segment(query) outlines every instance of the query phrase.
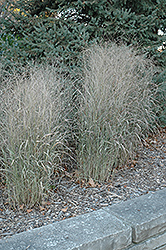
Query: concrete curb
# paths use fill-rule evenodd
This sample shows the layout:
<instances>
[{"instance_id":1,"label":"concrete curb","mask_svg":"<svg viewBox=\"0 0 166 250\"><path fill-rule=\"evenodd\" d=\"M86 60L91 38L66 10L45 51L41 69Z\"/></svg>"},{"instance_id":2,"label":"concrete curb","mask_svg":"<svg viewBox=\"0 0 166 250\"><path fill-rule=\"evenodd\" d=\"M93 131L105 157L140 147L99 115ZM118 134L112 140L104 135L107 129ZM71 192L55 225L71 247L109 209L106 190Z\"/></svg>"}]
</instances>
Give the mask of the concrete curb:
<instances>
[{"instance_id":1,"label":"concrete curb","mask_svg":"<svg viewBox=\"0 0 166 250\"><path fill-rule=\"evenodd\" d=\"M55 250L118 250L122 249L127 250L150 250L154 249L162 250L166 250L166 188L163 189L125 202L119 203L97 211L82 215L62 221L53 223L53 224L14 235L10 238L0 240L0 250L42 250L46 249Z\"/></svg>"}]
</instances>

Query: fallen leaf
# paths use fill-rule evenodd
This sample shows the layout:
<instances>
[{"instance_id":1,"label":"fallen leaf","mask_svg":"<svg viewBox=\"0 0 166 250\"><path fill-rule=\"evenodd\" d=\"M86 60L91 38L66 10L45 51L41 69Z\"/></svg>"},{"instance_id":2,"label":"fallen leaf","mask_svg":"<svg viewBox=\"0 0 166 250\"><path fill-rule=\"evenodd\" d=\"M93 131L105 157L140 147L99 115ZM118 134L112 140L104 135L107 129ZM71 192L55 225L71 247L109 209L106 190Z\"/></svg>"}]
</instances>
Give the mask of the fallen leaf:
<instances>
[{"instance_id":1,"label":"fallen leaf","mask_svg":"<svg viewBox=\"0 0 166 250\"><path fill-rule=\"evenodd\" d=\"M51 202L48 201L46 204L47 205L51 205Z\"/></svg>"},{"instance_id":2,"label":"fallen leaf","mask_svg":"<svg viewBox=\"0 0 166 250\"><path fill-rule=\"evenodd\" d=\"M24 206L24 204L23 204L21 205L20 206L21 211L22 210Z\"/></svg>"},{"instance_id":3,"label":"fallen leaf","mask_svg":"<svg viewBox=\"0 0 166 250\"><path fill-rule=\"evenodd\" d=\"M84 185L85 184L85 180L81 180L81 184Z\"/></svg>"},{"instance_id":4,"label":"fallen leaf","mask_svg":"<svg viewBox=\"0 0 166 250\"><path fill-rule=\"evenodd\" d=\"M33 211L32 209L27 209L28 214L29 213Z\"/></svg>"},{"instance_id":5,"label":"fallen leaf","mask_svg":"<svg viewBox=\"0 0 166 250\"><path fill-rule=\"evenodd\" d=\"M0 211L2 211L4 210L0 208Z\"/></svg>"},{"instance_id":6,"label":"fallen leaf","mask_svg":"<svg viewBox=\"0 0 166 250\"><path fill-rule=\"evenodd\" d=\"M45 208L41 206L39 206L40 210L41 211L45 210Z\"/></svg>"},{"instance_id":7,"label":"fallen leaf","mask_svg":"<svg viewBox=\"0 0 166 250\"><path fill-rule=\"evenodd\" d=\"M90 179L89 177L89 181L88 184L92 187L96 187L96 185L91 177Z\"/></svg>"},{"instance_id":8,"label":"fallen leaf","mask_svg":"<svg viewBox=\"0 0 166 250\"><path fill-rule=\"evenodd\" d=\"M61 209L62 212L66 212L68 208L68 207Z\"/></svg>"}]
</instances>

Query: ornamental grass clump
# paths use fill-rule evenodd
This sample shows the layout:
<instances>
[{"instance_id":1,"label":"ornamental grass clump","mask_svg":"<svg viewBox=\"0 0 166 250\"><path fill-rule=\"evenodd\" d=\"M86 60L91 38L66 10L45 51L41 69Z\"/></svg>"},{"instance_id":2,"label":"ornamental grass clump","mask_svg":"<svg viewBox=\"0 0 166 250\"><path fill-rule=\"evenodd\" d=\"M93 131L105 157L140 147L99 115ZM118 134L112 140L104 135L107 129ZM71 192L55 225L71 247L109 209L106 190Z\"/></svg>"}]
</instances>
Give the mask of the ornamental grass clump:
<instances>
[{"instance_id":1,"label":"ornamental grass clump","mask_svg":"<svg viewBox=\"0 0 166 250\"><path fill-rule=\"evenodd\" d=\"M64 164L67 164L69 151L66 139L68 137L67 122L67 116L70 111L67 105L69 98L68 91L65 87L63 81L59 80L53 67L41 67L35 66L20 76L15 76L14 79L8 79L8 84L2 89L1 96L0 114L1 118L0 129L0 152L1 172L6 183L9 201L12 206L23 205L30 207L40 203L48 191L51 178L57 176Z\"/></svg>"},{"instance_id":2,"label":"ornamental grass clump","mask_svg":"<svg viewBox=\"0 0 166 250\"><path fill-rule=\"evenodd\" d=\"M85 179L91 178L102 181L108 180L114 169L125 164L128 159L134 157L134 151L143 138L148 135L149 132L153 132L156 125L155 116L152 111L153 101L153 95L151 91L152 86L152 80L154 72L152 64L141 56L136 54L134 50L126 46L119 46L113 44L102 46L96 45L85 51L83 63L84 64L82 78L82 89L78 90L80 97L80 103L77 114L78 126L78 160L80 172Z\"/></svg>"}]
</instances>

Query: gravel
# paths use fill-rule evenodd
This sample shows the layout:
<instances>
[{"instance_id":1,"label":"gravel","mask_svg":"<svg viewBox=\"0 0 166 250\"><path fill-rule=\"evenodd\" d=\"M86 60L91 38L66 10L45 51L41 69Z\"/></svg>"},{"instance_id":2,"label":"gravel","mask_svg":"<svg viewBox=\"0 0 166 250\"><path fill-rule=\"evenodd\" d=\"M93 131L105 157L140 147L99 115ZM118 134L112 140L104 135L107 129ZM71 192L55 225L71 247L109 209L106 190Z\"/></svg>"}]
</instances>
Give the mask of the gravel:
<instances>
[{"instance_id":1,"label":"gravel","mask_svg":"<svg viewBox=\"0 0 166 250\"><path fill-rule=\"evenodd\" d=\"M43 226L52 223L89 212L94 211L112 204L134 198L147 193L162 189L166 186L166 132L164 129L160 135L160 136L147 139L144 143L144 145L139 147L137 151L137 155L136 159L130 162L125 166L114 171L112 179L108 182L103 184L99 183L95 183L91 178L88 183L81 182L80 184L76 179L64 177L55 187L49 198L38 207L31 209L26 209L23 205L17 210L11 210L7 199L5 187L0 184L0 239L10 237L14 234Z\"/></svg>"}]
</instances>

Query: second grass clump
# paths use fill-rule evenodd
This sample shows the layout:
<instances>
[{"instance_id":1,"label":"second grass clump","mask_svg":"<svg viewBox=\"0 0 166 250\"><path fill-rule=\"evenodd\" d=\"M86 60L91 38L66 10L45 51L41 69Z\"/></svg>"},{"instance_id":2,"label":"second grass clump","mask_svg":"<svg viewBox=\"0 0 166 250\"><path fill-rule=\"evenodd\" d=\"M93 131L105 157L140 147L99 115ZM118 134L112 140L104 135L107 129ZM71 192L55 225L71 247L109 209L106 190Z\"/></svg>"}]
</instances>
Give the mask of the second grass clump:
<instances>
[{"instance_id":1,"label":"second grass clump","mask_svg":"<svg viewBox=\"0 0 166 250\"><path fill-rule=\"evenodd\" d=\"M152 64L141 56L136 54L134 50L126 46L118 46L114 44L102 46L96 45L85 51L83 60L82 81L82 88L78 90L80 97L80 103L77 114L78 130L78 159L80 171L83 177L87 179L90 177L96 180L104 181L109 179L113 169L126 163L129 158L133 157L133 153L139 142L151 131L155 128L155 116L152 111L153 103L153 94L150 89L152 88L152 80L154 72Z\"/></svg>"}]
</instances>

